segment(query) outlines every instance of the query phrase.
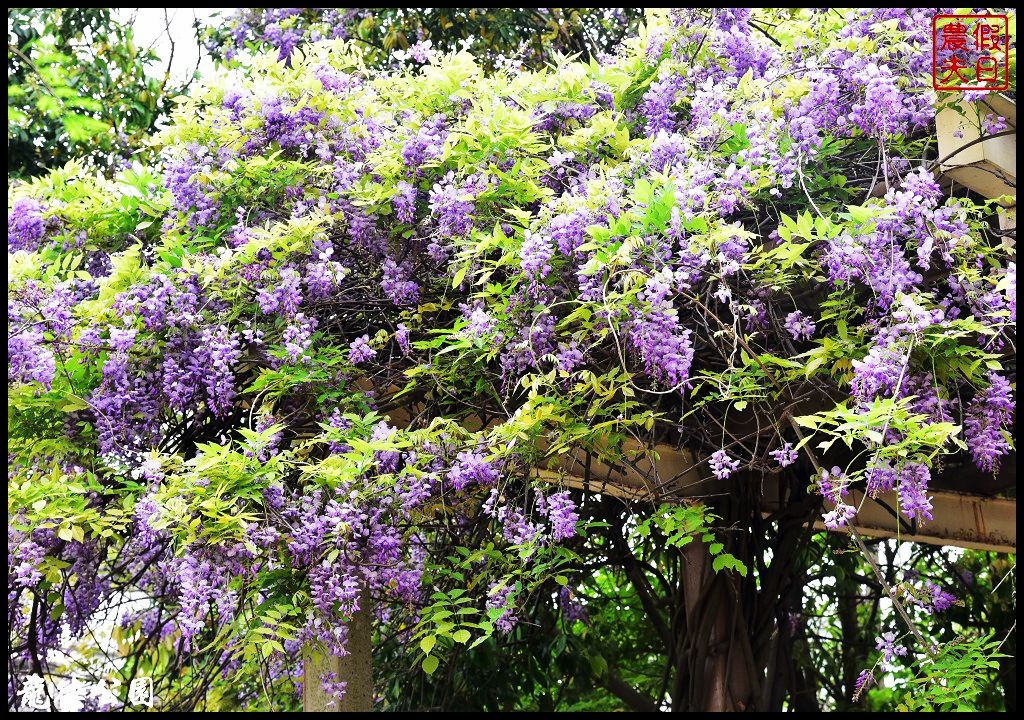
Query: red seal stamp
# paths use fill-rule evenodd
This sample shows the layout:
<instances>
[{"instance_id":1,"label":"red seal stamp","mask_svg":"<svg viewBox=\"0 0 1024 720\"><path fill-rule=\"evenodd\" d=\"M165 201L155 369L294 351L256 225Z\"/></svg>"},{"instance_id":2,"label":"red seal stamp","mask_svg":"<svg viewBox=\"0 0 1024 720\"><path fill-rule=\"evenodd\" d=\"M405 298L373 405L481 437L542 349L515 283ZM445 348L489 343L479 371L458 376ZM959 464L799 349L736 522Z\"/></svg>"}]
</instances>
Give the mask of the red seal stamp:
<instances>
[{"instance_id":1,"label":"red seal stamp","mask_svg":"<svg viewBox=\"0 0 1024 720\"><path fill-rule=\"evenodd\" d=\"M1006 15L984 14L973 15L963 14L937 14L932 21L933 44L932 51L932 76L934 89L941 91L1000 91L1009 89L1009 23Z\"/></svg>"}]
</instances>

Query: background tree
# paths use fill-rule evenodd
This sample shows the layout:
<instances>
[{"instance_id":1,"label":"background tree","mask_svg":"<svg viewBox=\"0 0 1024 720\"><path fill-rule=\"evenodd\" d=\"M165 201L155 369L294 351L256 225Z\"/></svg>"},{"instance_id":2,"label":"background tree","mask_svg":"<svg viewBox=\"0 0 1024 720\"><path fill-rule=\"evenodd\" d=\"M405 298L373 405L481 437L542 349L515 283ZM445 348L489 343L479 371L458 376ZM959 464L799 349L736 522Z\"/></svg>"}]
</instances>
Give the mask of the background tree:
<instances>
[{"instance_id":1,"label":"background tree","mask_svg":"<svg viewBox=\"0 0 1024 720\"><path fill-rule=\"evenodd\" d=\"M231 59L241 50L259 51L273 49L285 60L300 43L329 38L351 39L365 47L367 62L385 67L400 58L423 63L429 48L442 53L468 49L485 68L512 61L536 67L553 60L556 54L580 56L584 60L614 52L623 39L634 33L644 16L640 8L329 8L284 9L248 8L239 10L220 23L213 23L206 29L208 49L216 56Z\"/></svg>"},{"instance_id":2,"label":"background tree","mask_svg":"<svg viewBox=\"0 0 1024 720\"><path fill-rule=\"evenodd\" d=\"M110 8L10 8L8 14L8 177L34 176L79 157L97 168L113 168L143 149L144 141L170 109L172 97L184 91L191 80L179 82L171 78L169 64L161 70L161 59L150 49L137 46L131 24L120 21Z\"/></svg>"}]
</instances>

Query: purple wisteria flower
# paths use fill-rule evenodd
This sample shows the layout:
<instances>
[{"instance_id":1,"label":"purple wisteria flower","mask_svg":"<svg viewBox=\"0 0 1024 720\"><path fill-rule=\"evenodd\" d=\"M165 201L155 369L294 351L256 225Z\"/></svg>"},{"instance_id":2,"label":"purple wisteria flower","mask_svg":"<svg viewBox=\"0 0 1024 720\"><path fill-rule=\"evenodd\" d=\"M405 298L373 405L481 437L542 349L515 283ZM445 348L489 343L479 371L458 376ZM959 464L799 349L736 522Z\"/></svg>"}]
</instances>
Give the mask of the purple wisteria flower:
<instances>
[{"instance_id":1,"label":"purple wisteria flower","mask_svg":"<svg viewBox=\"0 0 1024 720\"><path fill-rule=\"evenodd\" d=\"M461 304L460 309L467 323L463 331L467 336L474 338L482 338L494 332L497 328L497 320L487 312L482 302L476 301L473 305Z\"/></svg>"},{"instance_id":2,"label":"purple wisteria flower","mask_svg":"<svg viewBox=\"0 0 1024 720\"><path fill-rule=\"evenodd\" d=\"M355 339L349 346L349 361L354 365L359 365L372 359L376 356L376 352L369 344L369 335L364 335Z\"/></svg>"},{"instance_id":3,"label":"purple wisteria flower","mask_svg":"<svg viewBox=\"0 0 1024 720\"><path fill-rule=\"evenodd\" d=\"M864 669L859 674L855 683L853 698L856 701L864 691L874 684L875 678L870 669Z\"/></svg>"},{"instance_id":4,"label":"purple wisteria flower","mask_svg":"<svg viewBox=\"0 0 1024 720\"><path fill-rule=\"evenodd\" d=\"M931 610L937 612L941 612L947 609L956 603L956 597L942 589L938 584L928 581L925 584L925 591L928 596L928 600Z\"/></svg>"},{"instance_id":5,"label":"purple wisteria flower","mask_svg":"<svg viewBox=\"0 0 1024 720\"><path fill-rule=\"evenodd\" d=\"M441 114L436 114L421 125L413 138L406 142L402 149L402 157L407 167L414 170L419 169L424 162L435 158L441 153L447 133L445 126L446 122L445 117Z\"/></svg>"},{"instance_id":6,"label":"purple wisteria flower","mask_svg":"<svg viewBox=\"0 0 1024 720\"><path fill-rule=\"evenodd\" d=\"M281 270L279 283L276 287L260 289L257 300L261 310L264 314L280 313L284 315L295 315L303 300L301 289L301 277L296 269L289 267Z\"/></svg>"},{"instance_id":7,"label":"purple wisteria flower","mask_svg":"<svg viewBox=\"0 0 1024 720\"><path fill-rule=\"evenodd\" d=\"M876 639L876 649L883 653L883 658L882 662L887 665L891 664L896 657L907 655L907 647L896 644L897 640L895 632L886 632Z\"/></svg>"},{"instance_id":8,"label":"purple wisteria flower","mask_svg":"<svg viewBox=\"0 0 1024 720\"><path fill-rule=\"evenodd\" d=\"M843 497L847 494L847 487L848 483L846 475L837 465L830 469L823 469L818 480L819 490L822 496L831 503L839 503Z\"/></svg>"},{"instance_id":9,"label":"purple wisteria flower","mask_svg":"<svg viewBox=\"0 0 1024 720\"><path fill-rule=\"evenodd\" d=\"M410 279L411 269L405 265L400 265L391 258L386 258L382 265L382 276L381 285L385 294L396 306L403 307L415 305L419 301L420 291L419 284Z\"/></svg>"},{"instance_id":10,"label":"purple wisteria flower","mask_svg":"<svg viewBox=\"0 0 1024 720\"><path fill-rule=\"evenodd\" d=\"M467 235L473 224L473 217L474 205L472 201L473 195L469 187L462 187L457 184L454 173L450 172L439 182L434 184L429 194L429 203L431 214L435 219L440 237L461 237Z\"/></svg>"},{"instance_id":11,"label":"purple wisteria flower","mask_svg":"<svg viewBox=\"0 0 1024 720\"><path fill-rule=\"evenodd\" d=\"M880 461L869 466L866 472L866 489L869 496L873 498L890 491L896 486L898 474L888 462Z\"/></svg>"},{"instance_id":12,"label":"purple wisteria flower","mask_svg":"<svg viewBox=\"0 0 1024 720\"><path fill-rule=\"evenodd\" d=\"M29 328L8 336L8 374L9 382L36 382L49 389L56 373L56 361L52 351L45 346L43 332L39 329Z\"/></svg>"},{"instance_id":13,"label":"purple wisteria flower","mask_svg":"<svg viewBox=\"0 0 1024 720\"><path fill-rule=\"evenodd\" d=\"M778 462L781 467L788 467L797 461L798 457L798 453L791 443L787 442L777 449L770 452L770 455Z\"/></svg>"},{"instance_id":14,"label":"purple wisteria flower","mask_svg":"<svg viewBox=\"0 0 1024 720\"><path fill-rule=\"evenodd\" d=\"M575 503L570 497L568 492L554 493L546 498L542 494L538 494L537 503L538 511L547 518L551 524L551 535L554 540L559 541L573 537L576 533L576 524L578 520Z\"/></svg>"},{"instance_id":15,"label":"purple wisteria flower","mask_svg":"<svg viewBox=\"0 0 1024 720\"><path fill-rule=\"evenodd\" d=\"M869 401L879 395L891 395L895 393L901 378L905 376L908 360L905 350L897 345L873 345L866 356L861 360L852 360L854 375L851 386L853 396L860 400Z\"/></svg>"},{"instance_id":16,"label":"purple wisteria flower","mask_svg":"<svg viewBox=\"0 0 1024 720\"><path fill-rule=\"evenodd\" d=\"M429 63L435 52L432 47L432 41L428 39L418 41L410 46L407 51L410 58L419 63Z\"/></svg>"},{"instance_id":17,"label":"purple wisteria flower","mask_svg":"<svg viewBox=\"0 0 1024 720\"><path fill-rule=\"evenodd\" d=\"M313 332L317 324L316 318L310 318L302 313L297 313L285 328L282 338L286 353L291 362L295 362L305 355L311 343ZM309 360L308 356L304 359Z\"/></svg>"},{"instance_id":18,"label":"purple wisteria flower","mask_svg":"<svg viewBox=\"0 0 1024 720\"><path fill-rule=\"evenodd\" d=\"M348 431L352 425L351 421L343 417L340 409L335 408L328 420L328 426L333 430L341 432ZM339 442L336 440L329 440L328 446L331 453L339 454L349 452L351 448L350 444Z\"/></svg>"},{"instance_id":19,"label":"purple wisteria flower","mask_svg":"<svg viewBox=\"0 0 1024 720\"><path fill-rule=\"evenodd\" d=\"M512 586L495 583L489 587L486 606L489 611L502 611L490 613L494 618L495 627L503 634L509 634L518 622L518 618L514 612L513 600L511 597L514 590Z\"/></svg>"},{"instance_id":20,"label":"purple wisteria flower","mask_svg":"<svg viewBox=\"0 0 1024 720\"><path fill-rule=\"evenodd\" d=\"M447 474L448 479L456 490L464 490L471 482L480 485L493 485L497 479L497 470L491 463L486 460L482 452L464 451L457 454L456 461Z\"/></svg>"},{"instance_id":21,"label":"purple wisteria flower","mask_svg":"<svg viewBox=\"0 0 1024 720\"><path fill-rule=\"evenodd\" d=\"M676 133L669 134L664 130L659 130L651 146L650 157L650 164L653 169L663 172L670 165L679 160L683 159L685 155L685 145L683 136Z\"/></svg>"},{"instance_id":22,"label":"purple wisteria flower","mask_svg":"<svg viewBox=\"0 0 1024 720\"><path fill-rule=\"evenodd\" d=\"M406 181L399 181L396 187L396 192L393 198L393 203L396 215L399 221L406 223L412 223L414 219L415 209L415 204L417 197L417 191L415 187Z\"/></svg>"},{"instance_id":23,"label":"purple wisteria flower","mask_svg":"<svg viewBox=\"0 0 1024 720\"><path fill-rule=\"evenodd\" d=\"M815 324L813 320L799 311L793 311L787 315L785 325L792 338L796 340L807 340L811 338L815 331Z\"/></svg>"},{"instance_id":24,"label":"purple wisteria flower","mask_svg":"<svg viewBox=\"0 0 1024 720\"><path fill-rule=\"evenodd\" d=\"M834 504L834 508L823 515L823 525L832 530L837 530L850 522L856 514L856 508L844 502L843 497L847 495L849 481L845 473L838 467L834 467L829 470L824 468L818 480L819 491L827 502Z\"/></svg>"},{"instance_id":25,"label":"purple wisteria flower","mask_svg":"<svg viewBox=\"0 0 1024 720\"><path fill-rule=\"evenodd\" d=\"M1014 409L1011 387L1007 379L998 373L993 372L988 375L990 385L978 393L969 405L964 418L964 429L968 447L978 467L987 472L994 472L998 469L1000 458L1009 453L1010 445L1004 429L1012 420Z\"/></svg>"},{"instance_id":26,"label":"purple wisteria flower","mask_svg":"<svg viewBox=\"0 0 1024 720\"><path fill-rule=\"evenodd\" d=\"M566 622L571 623L577 621L587 622L588 615L586 608L578 598L567 586L563 586L559 591L559 606Z\"/></svg>"},{"instance_id":27,"label":"purple wisteria flower","mask_svg":"<svg viewBox=\"0 0 1024 720\"><path fill-rule=\"evenodd\" d=\"M189 228L197 228L211 224L219 218L220 208L209 180L205 179L218 163L218 159L211 153L210 148L193 143L185 148L179 157L167 163L165 174L165 185L173 197L175 210L184 218Z\"/></svg>"},{"instance_id":28,"label":"purple wisteria flower","mask_svg":"<svg viewBox=\"0 0 1024 720\"><path fill-rule=\"evenodd\" d=\"M911 462L906 464L900 469L897 486L897 490L900 506L900 511L908 517L920 521L928 521L933 520L931 500L927 494L930 477L930 469L922 463Z\"/></svg>"},{"instance_id":29,"label":"purple wisteria flower","mask_svg":"<svg viewBox=\"0 0 1024 720\"><path fill-rule=\"evenodd\" d=\"M588 222L587 215L580 211L559 215L552 218L549 227L549 233L559 252L564 256L571 256L579 246L583 244L585 239L585 233Z\"/></svg>"},{"instance_id":30,"label":"purple wisteria flower","mask_svg":"<svg viewBox=\"0 0 1024 720\"><path fill-rule=\"evenodd\" d=\"M237 334L229 332L225 325L218 328L208 328L204 330L201 343L205 351L206 361L205 383L208 401L211 409L215 414L223 416L230 412L235 393L235 388L233 368L241 355Z\"/></svg>"},{"instance_id":31,"label":"purple wisteria flower","mask_svg":"<svg viewBox=\"0 0 1024 720\"><path fill-rule=\"evenodd\" d=\"M646 373L664 385L682 392L687 385L694 352L691 340L691 330L680 328L678 314L670 299L671 288L667 279L662 273L649 278L640 297L650 305L647 309L639 310L637 319L630 324L629 341L640 352Z\"/></svg>"},{"instance_id":32,"label":"purple wisteria flower","mask_svg":"<svg viewBox=\"0 0 1024 720\"><path fill-rule=\"evenodd\" d=\"M825 513L822 520L824 526L831 530L837 530L848 524L856 515L856 508L843 502L838 502L832 510Z\"/></svg>"},{"instance_id":33,"label":"purple wisteria flower","mask_svg":"<svg viewBox=\"0 0 1024 720\"><path fill-rule=\"evenodd\" d=\"M562 372L571 373L584 362L584 355L575 340L569 343L560 345L556 357L557 366Z\"/></svg>"},{"instance_id":34,"label":"purple wisteria flower","mask_svg":"<svg viewBox=\"0 0 1024 720\"><path fill-rule=\"evenodd\" d=\"M648 135L655 135L660 131L673 132L676 121L676 115L672 108L676 101L677 94L684 84L684 79L680 75L670 74L652 83L643 98L641 110L646 121L646 127Z\"/></svg>"},{"instance_id":35,"label":"purple wisteria flower","mask_svg":"<svg viewBox=\"0 0 1024 720\"><path fill-rule=\"evenodd\" d=\"M729 456L723 448L713 453L709 458L709 464L715 477L719 479L727 479L740 465L740 461Z\"/></svg>"},{"instance_id":36,"label":"purple wisteria flower","mask_svg":"<svg viewBox=\"0 0 1024 720\"><path fill-rule=\"evenodd\" d=\"M403 323L399 323L396 328L395 339L404 355L408 355L411 350L409 335L410 332L408 327Z\"/></svg>"},{"instance_id":37,"label":"purple wisteria flower","mask_svg":"<svg viewBox=\"0 0 1024 720\"><path fill-rule=\"evenodd\" d=\"M521 267L524 275L530 279L532 285L546 277L551 270L550 261L554 253L550 240L539 234L526 231L520 251Z\"/></svg>"},{"instance_id":38,"label":"purple wisteria flower","mask_svg":"<svg viewBox=\"0 0 1024 720\"><path fill-rule=\"evenodd\" d=\"M10 253L20 250L35 251L46 234L46 223L43 217L45 206L37 200L32 198L20 198L15 200L9 208L8 217L8 249Z\"/></svg>"}]
</instances>

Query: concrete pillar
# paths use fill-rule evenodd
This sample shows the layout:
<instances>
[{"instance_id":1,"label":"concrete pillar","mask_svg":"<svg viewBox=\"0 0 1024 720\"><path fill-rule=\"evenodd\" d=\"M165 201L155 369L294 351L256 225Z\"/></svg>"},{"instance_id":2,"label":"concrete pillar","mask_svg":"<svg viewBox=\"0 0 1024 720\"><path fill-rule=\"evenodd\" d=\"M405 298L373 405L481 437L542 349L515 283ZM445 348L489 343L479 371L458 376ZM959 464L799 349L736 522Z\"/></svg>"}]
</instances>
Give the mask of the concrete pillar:
<instances>
[{"instance_id":1,"label":"concrete pillar","mask_svg":"<svg viewBox=\"0 0 1024 720\"><path fill-rule=\"evenodd\" d=\"M367 712L372 710L373 696L372 655L372 613L368 596L365 590L360 599L360 609L350 620L347 646L348 654L343 657L328 655L323 648L308 645L304 650L303 712ZM328 673L334 673L334 681L346 682L346 691L341 701L324 692L321 678Z\"/></svg>"},{"instance_id":2,"label":"concrete pillar","mask_svg":"<svg viewBox=\"0 0 1024 720\"><path fill-rule=\"evenodd\" d=\"M974 191L987 198L996 198L1006 195L1016 197L1016 138L1015 134L1016 114L1015 100L1000 93L991 93L975 103L964 101L960 105L941 109L936 118L937 150L939 158L943 160L940 172L946 182L953 181ZM983 140L981 123L988 114L1005 117L1008 132Z\"/></svg>"}]
</instances>

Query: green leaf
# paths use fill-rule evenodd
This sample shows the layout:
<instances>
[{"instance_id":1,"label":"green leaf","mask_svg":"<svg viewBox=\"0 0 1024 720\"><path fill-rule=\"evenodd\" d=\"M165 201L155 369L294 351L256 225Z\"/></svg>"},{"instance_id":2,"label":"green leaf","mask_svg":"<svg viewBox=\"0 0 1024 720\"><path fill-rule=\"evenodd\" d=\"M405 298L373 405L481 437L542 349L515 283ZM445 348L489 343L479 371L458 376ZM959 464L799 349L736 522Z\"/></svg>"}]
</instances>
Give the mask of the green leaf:
<instances>
[{"instance_id":1,"label":"green leaf","mask_svg":"<svg viewBox=\"0 0 1024 720\"><path fill-rule=\"evenodd\" d=\"M81 398L76 396L71 396L60 407L61 411L68 413L89 409L89 405Z\"/></svg>"},{"instance_id":2,"label":"green leaf","mask_svg":"<svg viewBox=\"0 0 1024 720\"><path fill-rule=\"evenodd\" d=\"M69 137L74 142L85 142L90 140L102 133L107 132L110 128L109 124L103 121L84 115L72 112L65 115L62 120Z\"/></svg>"},{"instance_id":3,"label":"green leaf","mask_svg":"<svg viewBox=\"0 0 1024 720\"><path fill-rule=\"evenodd\" d=\"M454 289L459 287L462 283L466 275L469 266L464 265L458 269L453 277L452 282L452 288Z\"/></svg>"},{"instance_id":4,"label":"green leaf","mask_svg":"<svg viewBox=\"0 0 1024 720\"><path fill-rule=\"evenodd\" d=\"M729 554L722 554L715 558L712 564L714 572L719 572L724 569L732 569L737 571L741 575L746 577L747 573L747 568L743 563L733 556Z\"/></svg>"}]
</instances>

